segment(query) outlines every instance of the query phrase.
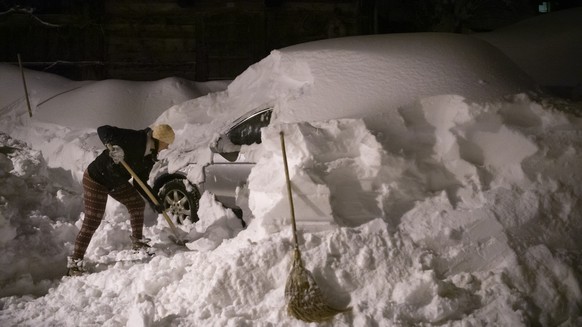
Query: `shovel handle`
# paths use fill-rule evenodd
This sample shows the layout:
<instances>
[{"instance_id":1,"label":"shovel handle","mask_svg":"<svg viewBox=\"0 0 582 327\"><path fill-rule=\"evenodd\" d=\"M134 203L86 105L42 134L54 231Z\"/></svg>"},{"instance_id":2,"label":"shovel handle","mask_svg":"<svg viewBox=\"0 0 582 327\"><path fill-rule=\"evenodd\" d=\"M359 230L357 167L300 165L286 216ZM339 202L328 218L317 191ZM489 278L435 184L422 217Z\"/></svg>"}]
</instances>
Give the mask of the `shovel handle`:
<instances>
[{"instance_id":1,"label":"shovel handle","mask_svg":"<svg viewBox=\"0 0 582 327\"><path fill-rule=\"evenodd\" d=\"M156 206L160 206L160 204L156 197L153 195L149 189L144 183L137 175L133 169L122 159L120 162L126 170L130 173L133 178L140 186ZM177 240L180 240L175 225L167 214L165 210L162 210L162 214L169 225L173 233ZM112 147L109 143L107 146L110 151L112 150Z\"/></svg>"}]
</instances>

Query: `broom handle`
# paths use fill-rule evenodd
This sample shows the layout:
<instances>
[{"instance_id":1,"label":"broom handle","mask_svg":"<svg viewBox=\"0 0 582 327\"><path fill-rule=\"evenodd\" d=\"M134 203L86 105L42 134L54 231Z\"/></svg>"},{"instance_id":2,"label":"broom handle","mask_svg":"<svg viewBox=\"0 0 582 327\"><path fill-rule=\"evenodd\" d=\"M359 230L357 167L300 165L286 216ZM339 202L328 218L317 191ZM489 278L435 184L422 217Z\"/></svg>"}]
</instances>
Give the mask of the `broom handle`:
<instances>
[{"instance_id":1,"label":"broom handle","mask_svg":"<svg viewBox=\"0 0 582 327\"><path fill-rule=\"evenodd\" d=\"M137 175L133 169L122 159L120 162L124 167L131 175L144 191L156 206L160 206L160 204L156 197L155 197L141 179ZM181 240L180 239L177 232L176 227L172 221L167 214L165 210L162 210L162 214L169 225L173 233L177 240ZM108 145L108 149L111 151L112 147L111 145Z\"/></svg>"},{"instance_id":2,"label":"broom handle","mask_svg":"<svg viewBox=\"0 0 582 327\"><path fill-rule=\"evenodd\" d=\"M288 196L290 205L291 221L292 221L293 237L295 245L295 248L298 248L298 244L296 226L295 214L292 193L287 158L285 144L284 136L284 132L280 130L280 138L284 164Z\"/></svg>"}]
</instances>

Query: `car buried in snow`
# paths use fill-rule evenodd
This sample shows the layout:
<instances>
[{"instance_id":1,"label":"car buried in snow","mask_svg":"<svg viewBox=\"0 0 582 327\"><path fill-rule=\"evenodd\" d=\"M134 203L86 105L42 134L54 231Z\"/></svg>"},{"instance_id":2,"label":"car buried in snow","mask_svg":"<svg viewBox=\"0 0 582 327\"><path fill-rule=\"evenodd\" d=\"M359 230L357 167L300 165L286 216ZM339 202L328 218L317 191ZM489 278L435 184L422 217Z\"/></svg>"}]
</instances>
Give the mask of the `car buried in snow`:
<instances>
[{"instance_id":1,"label":"car buried in snow","mask_svg":"<svg viewBox=\"0 0 582 327\"><path fill-rule=\"evenodd\" d=\"M203 167L204 180L196 185L188 181L186 174L181 172L169 173L162 174L155 179L153 189L158 196L167 212L174 216L177 222L181 224L188 220L194 222L198 221L197 211L199 207L199 201L204 191L211 192L222 205L230 209L241 219L243 210L236 204L236 193L238 188L244 186L255 162L249 160L244 156L239 156L240 147L244 145L261 144L261 128L269 125L273 108L269 107L251 111L237 119L220 133L218 139L209 145L211 155L210 162Z\"/></svg>"},{"instance_id":2,"label":"car buried in snow","mask_svg":"<svg viewBox=\"0 0 582 327\"><path fill-rule=\"evenodd\" d=\"M361 119L387 151L402 153L407 146L413 149L412 140L392 138L408 128L406 124L422 113L417 109L423 106L419 101L437 96L453 95L469 102L479 103L535 89L535 83L519 67L496 48L486 42L470 36L444 33L415 33L398 35L394 34L360 36L316 41L277 50L245 71L229 84L227 92L213 97L209 97L186 109L178 109L177 117L189 124L201 124L197 120L216 106L219 110L213 118L224 118L234 122L219 133L220 137L203 146L210 147L211 159L195 160L196 175L193 179L186 173L180 171L155 178L154 188L165 206L176 218L179 223L189 219L196 223L198 204L203 192L208 191L227 208L232 208L240 218L243 211L237 204L237 192L246 184L255 162L241 151L241 146L261 143L261 128L277 123L322 122L344 118ZM246 106L252 104L256 108L243 115ZM190 180L196 180L195 186Z\"/></svg>"}]
</instances>

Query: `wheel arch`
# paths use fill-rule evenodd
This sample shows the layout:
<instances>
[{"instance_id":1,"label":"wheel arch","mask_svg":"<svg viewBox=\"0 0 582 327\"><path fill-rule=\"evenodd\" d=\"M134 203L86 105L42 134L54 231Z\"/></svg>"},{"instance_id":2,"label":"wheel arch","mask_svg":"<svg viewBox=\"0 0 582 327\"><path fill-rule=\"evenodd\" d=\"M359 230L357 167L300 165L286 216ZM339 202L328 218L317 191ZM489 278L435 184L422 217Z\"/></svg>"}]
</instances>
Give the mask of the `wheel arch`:
<instances>
[{"instance_id":1,"label":"wheel arch","mask_svg":"<svg viewBox=\"0 0 582 327\"><path fill-rule=\"evenodd\" d=\"M165 173L155 178L153 188L153 189L157 195L163 185L172 180L177 179L187 179L186 175L182 173Z\"/></svg>"}]
</instances>

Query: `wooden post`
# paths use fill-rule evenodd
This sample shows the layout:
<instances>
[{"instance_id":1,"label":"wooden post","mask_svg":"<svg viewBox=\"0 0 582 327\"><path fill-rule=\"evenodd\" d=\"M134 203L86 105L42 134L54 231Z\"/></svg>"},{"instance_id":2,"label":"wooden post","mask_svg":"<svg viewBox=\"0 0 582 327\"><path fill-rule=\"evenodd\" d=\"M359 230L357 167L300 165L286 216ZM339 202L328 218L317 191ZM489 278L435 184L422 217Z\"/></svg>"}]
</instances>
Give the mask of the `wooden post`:
<instances>
[{"instance_id":1,"label":"wooden post","mask_svg":"<svg viewBox=\"0 0 582 327\"><path fill-rule=\"evenodd\" d=\"M29 117L32 117L32 112L28 94L27 86L26 83L23 69L21 61L20 54L17 54L18 60L22 78L26 100L27 105L28 109Z\"/></svg>"}]
</instances>

